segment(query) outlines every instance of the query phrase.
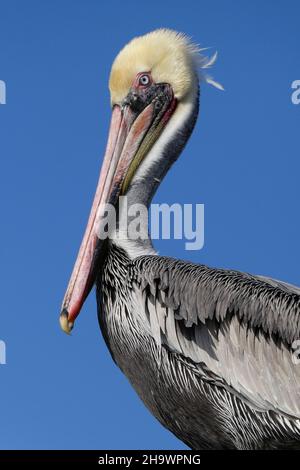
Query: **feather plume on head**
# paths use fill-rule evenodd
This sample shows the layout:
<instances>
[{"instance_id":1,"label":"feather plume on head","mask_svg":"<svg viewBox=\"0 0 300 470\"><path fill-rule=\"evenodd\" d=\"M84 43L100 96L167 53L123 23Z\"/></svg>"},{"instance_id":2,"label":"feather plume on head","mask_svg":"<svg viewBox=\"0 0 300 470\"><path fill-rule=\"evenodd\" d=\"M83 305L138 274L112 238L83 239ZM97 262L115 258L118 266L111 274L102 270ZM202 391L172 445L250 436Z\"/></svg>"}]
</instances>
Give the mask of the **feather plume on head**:
<instances>
[{"instance_id":1,"label":"feather plume on head","mask_svg":"<svg viewBox=\"0 0 300 470\"><path fill-rule=\"evenodd\" d=\"M197 77L202 81L209 83L219 89L224 89L221 85L205 73L205 70L211 67L215 62L217 57L217 52L210 58L203 57L201 53L204 49L200 48L196 45L185 35L169 29L159 29L142 36L137 37L130 41L120 52L117 56L112 66L109 83L112 104L120 103L126 96L137 74L141 72L151 72L153 79L156 83L168 83L172 86L175 97L179 100L183 99L195 84Z\"/></svg>"}]
</instances>

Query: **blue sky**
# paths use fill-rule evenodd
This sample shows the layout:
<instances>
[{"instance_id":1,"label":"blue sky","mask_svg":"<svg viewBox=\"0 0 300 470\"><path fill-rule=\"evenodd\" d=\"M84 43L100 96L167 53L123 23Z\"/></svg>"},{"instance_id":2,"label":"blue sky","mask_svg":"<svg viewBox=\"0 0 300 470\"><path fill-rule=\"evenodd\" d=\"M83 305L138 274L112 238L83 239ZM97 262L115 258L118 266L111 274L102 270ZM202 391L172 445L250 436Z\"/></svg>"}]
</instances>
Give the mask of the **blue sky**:
<instances>
[{"instance_id":1,"label":"blue sky","mask_svg":"<svg viewBox=\"0 0 300 470\"><path fill-rule=\"evenodd\" d=\"M185 32L197 42L219 52L219 59L213 71L213 76L225 86L225 93L203 85L201 92L201 114L194 133L182 156L164 181L155 198L155 202L205 203L205 246L200 252L186 252L182 241L156 241L156 247L161 253L202 263L267 275L300 285L299 252L299 172L300 168L299 147L300 106L291 103L291 83L300 78L300 4L296 1L221 1L142 1L58 0L0 0L0 80L5 80L7 87L7 104L0 106L0 198L2 224L0 250L0 338L7 344L7 364L0 367L0 448L56 448L184 449L183 445L157 422L144 407L127 381L111 360L98 328L94 292L89 298L78 320L72 338L62 334L58 324L60 305L86 222L105 145L110 113L107 82L111 64L117 52L132 37L163 26Z\"/></svg>"}]
</instances>

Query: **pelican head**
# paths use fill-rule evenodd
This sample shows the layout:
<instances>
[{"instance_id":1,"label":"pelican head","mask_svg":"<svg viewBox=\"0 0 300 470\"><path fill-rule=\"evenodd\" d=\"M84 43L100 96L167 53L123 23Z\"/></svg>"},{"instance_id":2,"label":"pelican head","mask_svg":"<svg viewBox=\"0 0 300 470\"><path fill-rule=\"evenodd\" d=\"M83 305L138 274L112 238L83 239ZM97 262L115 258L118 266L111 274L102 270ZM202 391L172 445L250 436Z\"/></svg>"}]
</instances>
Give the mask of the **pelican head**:
<instances>
[{"instance_id":1,"label":"pelican head","mask_svg":"<svg viewBox=\"0 0 300 470\"><path fill-rule=\"evenodd\" d=\"M117 56L112 66L109 83L112 105L117 104L121 105L128 93L134 89L139 92L142 89L148 88L152 85L168 84L171 88L175 99L179 100L184 98L197 83L197 77L199 57L199 49L184 35L171 30L164 29L160 29L139 37L135 38L124 47ZM144 75L150 79L144 78L140 79Z\"/></svg>"},{"instance_id":2,"label":"pelican head","mask_svg":"<svg viewBox=\"0 0 300 470\"><path fill-rule=\"evenodd\" d=\"M166 29L159 29L143 36L135 38L125 46L117 56L112 66L109 83L111 97L112 115L108 141L98 184L87 227L64 299L60 319L62 329L69 333L80 310L95 281L103 245L97 236L106 203L117 205L119 196L127 193L137 173L147 166L153 157L153 152L159 141L170 140L179 129L187 115L198 98L199 68L203 69L213 63L202 58L197 47L185 35ZM208 77L199 77L211 81Z\"/></svg>"}]
</instances>

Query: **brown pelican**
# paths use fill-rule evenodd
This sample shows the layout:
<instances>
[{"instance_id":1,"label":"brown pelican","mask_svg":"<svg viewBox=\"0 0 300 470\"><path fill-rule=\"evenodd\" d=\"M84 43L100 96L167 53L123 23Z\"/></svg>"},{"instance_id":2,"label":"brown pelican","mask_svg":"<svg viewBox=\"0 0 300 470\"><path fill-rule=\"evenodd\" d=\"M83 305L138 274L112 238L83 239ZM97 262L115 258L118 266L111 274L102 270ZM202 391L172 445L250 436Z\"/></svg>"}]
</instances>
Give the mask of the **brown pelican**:
<instances>
[{"instance_id":1,"label":"brown pelican","mask_svg":"<svg viewBox=\"0 0 300 470\"><path fill-rule=\"evenodd\" d=\"M148 206L160 182L185 145L194 127L198 113L200 80L207 65L197 49L183 34L162 29L134 39L115 57L110 76L112 118L108 142L99 182L87 227L63 303L60 320L63 330L69 333L92 286L96 283L99 323L108 347L114 360L127 377L147 407L160 422L190 447L196 449L227 449L300 448L300 367L292 354L292 345L300 336L300 289L284 282L231 270L217 269L156 255L150 239L133 240L128 236L116 237L119 227L110 233L108 241L101 241L97 235L104 221L103 203L117 204L121 195L126 195L130 204L138 202Z\"/></svg>"}]
</instances>

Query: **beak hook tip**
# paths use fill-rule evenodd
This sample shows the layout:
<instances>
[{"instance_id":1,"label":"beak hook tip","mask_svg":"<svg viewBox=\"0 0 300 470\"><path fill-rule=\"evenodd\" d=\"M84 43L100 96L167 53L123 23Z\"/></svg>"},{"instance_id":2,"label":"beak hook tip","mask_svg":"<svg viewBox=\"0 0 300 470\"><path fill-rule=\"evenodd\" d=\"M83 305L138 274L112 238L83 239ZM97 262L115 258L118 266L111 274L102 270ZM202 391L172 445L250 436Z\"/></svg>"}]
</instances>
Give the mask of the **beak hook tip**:
<instances>
[{"instance_id":1,"label":"beak hook tip","mask_svg":"<svg viewBox=\"0 0 300 470\"><path fill-rule=\"evenodd\" d=\"M66 334L70 335L71 332L73 328L74 324L73 322L69 321L68 316L68 311L64 308L61 312L59 319L60 324L61 328Z\"/></svg>"}]
</instances>

